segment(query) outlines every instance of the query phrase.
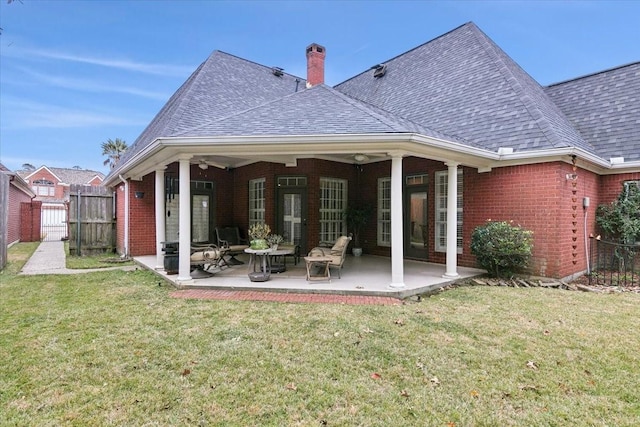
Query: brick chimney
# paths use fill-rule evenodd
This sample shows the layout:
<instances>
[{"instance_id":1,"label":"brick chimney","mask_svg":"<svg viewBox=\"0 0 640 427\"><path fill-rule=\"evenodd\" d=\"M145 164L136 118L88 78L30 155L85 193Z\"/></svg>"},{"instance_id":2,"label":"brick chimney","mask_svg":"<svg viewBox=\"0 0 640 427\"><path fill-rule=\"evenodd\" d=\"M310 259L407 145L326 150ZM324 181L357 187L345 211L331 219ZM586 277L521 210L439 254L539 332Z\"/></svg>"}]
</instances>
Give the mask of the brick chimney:
<instances>
[{"instance_id":1,"label":"brick chimney","mask_svg":"<svg viewBox=\"0 0 640 427\"><path fill-rule=\"evenodd\" d=\"M315 43L313 43L306 48L307 66L307 87L311 87L320 84L324 84L324 64L326 53L325 48Z\"/></svg>"}]
</instances>

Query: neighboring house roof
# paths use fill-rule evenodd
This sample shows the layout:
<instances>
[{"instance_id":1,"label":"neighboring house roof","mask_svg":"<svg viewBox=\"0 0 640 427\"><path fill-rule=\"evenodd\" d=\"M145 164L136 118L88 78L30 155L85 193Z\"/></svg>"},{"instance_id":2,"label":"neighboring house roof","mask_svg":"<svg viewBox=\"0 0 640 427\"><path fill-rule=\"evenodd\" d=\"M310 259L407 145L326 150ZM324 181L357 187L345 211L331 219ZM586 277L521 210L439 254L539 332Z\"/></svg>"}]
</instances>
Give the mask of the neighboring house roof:
<instances>
[{"instance_id":1,"label":"neighboring house roof","mask_svg":"<svg viewBox=\"0 0 640 427\"><path fill-rule=\"evenodd\" d=\"M606 159L613 157L624 157L626 161L640 160L640 61L608 70L548 86L545 91L579 131L596 149L599 155Z\"/></svg>"},{"instance_id":2,"label":"neighboring house roof","mask_svg":"<svg viewBox=\"0 0 640 427\"><path fill-rule=\"evenodd\" d=\"M66 168L59 168L43 166L34 170L20 170L16 172L26 180L30 180L32 176L38 177L38 174L44 169L48 171L59 180L57 184L68 185L75 184L84 185L88 184L97 177L103 182L105 175L101 172L84 169Z\"/></svg>"},{"instance_id":3,"label":"neighboring house roof","mask_svg":"<svg viewBox=\"0 0 640 427\"><path fill-rule=\"evenodd\" d=\"M375 105L396 115L475 143L488 150L495 151L501 147L511 147L516 151L577 146L589 152L594 152L538 84L472 23L467 24L385 62L387 74L375 79L373 70L364 72L336 86L336 89L350 96Z\"/></svg>"},{"instance_id":4,"label":"neighboring house roof","mask_svg":"<svg viewBox=\"0 0 640 427\"><path fill-rule=\"evenodd\" d=\"M10 170L2 164L0 162L0 173L7 174L10 178L10 183L15 187L32 198L35 197L35 193L32 190L28 183L21 177L16 173Z\"/></svg>"},{"instance_id":5,"label":"neighboring house roof","mask_svg":"<svg viewBox=\"0 0 640 427\"><path fill-rule=\"evenodd\" d=\"M205 122L228 116L234 113L258 106L305 89L307 83L304 79L282 72L279 76L274 74L273 67L268 67L219 51L215 51L196 70L169 100L143 132L127 150L120 160L122 164L153 142L156 138L175 136L197 127Z\"/></svg>"}]
</instances>

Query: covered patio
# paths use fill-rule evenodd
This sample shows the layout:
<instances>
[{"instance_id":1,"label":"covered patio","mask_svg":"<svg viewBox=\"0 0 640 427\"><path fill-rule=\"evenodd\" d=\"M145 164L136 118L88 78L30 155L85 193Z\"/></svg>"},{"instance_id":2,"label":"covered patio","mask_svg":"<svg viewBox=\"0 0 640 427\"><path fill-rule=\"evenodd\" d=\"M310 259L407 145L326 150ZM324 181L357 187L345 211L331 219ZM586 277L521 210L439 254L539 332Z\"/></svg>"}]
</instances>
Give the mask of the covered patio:
<instances>
[{"instance_id":1,"label":"covered patio","mask_svg":"<svg viewBox=\"0 0 640 427\"><path fill-rule=\"evenodd\" d=\"M156 255L134 257L136 262L172 283L180 289L262 290L271 292L326 293L344 295L360 295L393 297L402 299L415 295L427 293L458 281L483 274L484 270L462 267L458 267L459 276L454 279L443 277L446 267L441 264L409 260L404 259L404 288L391 287L389 281L392 260L387 257L368 255L357 257L348 254L339 278L332 272L331 281L317 281L307 282L305 260L301 258L296 266L292 260L287 260L287 270L282 273L273 273L267 282L251 282L248 277L248 255L238 256L245 264L225 268L208 277L195 279L185 282L178 280L178 274L167 275L165 271L156 269Z\"/></svg>"}]
</instances>

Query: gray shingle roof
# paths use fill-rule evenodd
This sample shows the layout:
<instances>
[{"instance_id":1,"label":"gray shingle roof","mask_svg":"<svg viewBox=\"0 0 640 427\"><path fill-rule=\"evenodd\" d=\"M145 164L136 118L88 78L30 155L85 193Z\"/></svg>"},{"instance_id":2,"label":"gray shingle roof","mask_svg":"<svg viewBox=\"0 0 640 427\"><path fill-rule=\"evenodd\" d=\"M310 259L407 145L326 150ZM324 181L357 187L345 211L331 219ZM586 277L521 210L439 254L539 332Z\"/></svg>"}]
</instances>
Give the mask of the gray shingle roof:
<instances>
[{"instance_id":1,"label":"gray shingle roof","mask_svg":"<svg viewBox=\"0 0 640 427\"><path fill-rule=\"evenodd\" d=\"M576 147L605 158L622 155L628 160L640 159L638 94L640 90L638 64L543 88L472 23L467 23L435 39L387 61L385 76L373 78L373 70L366 71L332 88L322 85L307 90L303 79L285 73L279 77L272 74L273 69L215 50L176 92L122 157L120 165L126 165L127 161L159 137L179 137L396 133L417 133L494 151L501 147L511 147L517 151Z\"/></svg>"},{"instance_id":2,"label":"gray shingle roof","mask_svg":"<svg viewBox=\"0 0 640 427\"><path fill-rule=\"evenodd\" d=\"M125 162L135 154L142 150L159 137L168 137L178 135L203 123L254 107L295 92L307 85L305 80L286 73L279 76L274 75L271 68L219 51L214 51L204 63L199 66L196 70L169 100L122 157L121 162Z\"/></svg>"},{"instance_id":3,"label":"gray shingle roof","mask_svg":"<svg viewBox=\"0 0 640 427\"><path fill-rule=\"evenodd\" d=\"M541 87L471 22L386 62L387 72L382 78L373 78L373 70L365 72L336 86L339 91L422 125L474 142L484 148L495 151L500 147L512 147L516 150L526 150L578 146L593 152L593 148L586 143L561 112L546 95Z\"/></svg>"},{"instance_id":4,"label":"gray shingle roof","mask_svg":"<svg viewBox=\"0 0 640 427\"><path fill-rule=\"evenodd\" d=\"M60 179L63 184L75 184L84 185L89 183L94 177L99 176L102 180L106 176L101 172L85 169L64 168L48 167L47 168ZM15 172L24 179L34 172L33 170L19 170Z\"/></svg>"},{"instance_id":5,"label":"gray shingle roof","mask_svg":"<svg viewBox=\"0 0 640 427\"><path fill-rule=\"evenodd\" d=\"M442 134L393 115L385 111L347 96L325 85L319 85L278 99L218 120L213 120L198 127L182 132L178 136L194 137L227 135L231 136L252 135L309 135L383 133L418 133L428 136L460 142L454 137Z\"/></svg>"},{"instance_id":6,"label":"gray shingle roof","mask_svg":"<svg viewBox=\"0 0 640 427\"><path fill-rule=\"evenodd\" d=\"M612 157L624 157L626 161L640 161L640 61L620 67L549 86L544 90L576 127L585 139L593 145L600 156L607 160Z\"/></svg>"}]
</instances>

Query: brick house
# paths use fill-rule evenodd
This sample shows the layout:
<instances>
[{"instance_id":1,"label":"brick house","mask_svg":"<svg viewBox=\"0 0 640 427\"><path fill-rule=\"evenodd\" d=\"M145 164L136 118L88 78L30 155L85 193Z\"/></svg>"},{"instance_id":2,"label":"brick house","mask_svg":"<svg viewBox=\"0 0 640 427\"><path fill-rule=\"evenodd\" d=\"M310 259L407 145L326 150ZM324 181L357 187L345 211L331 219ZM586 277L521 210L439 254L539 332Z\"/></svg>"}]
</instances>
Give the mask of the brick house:
<instances>
[{"instance_id":1,"label":"brick house","mask_svg":"<svg viewBox=\"0 0 640 427\"><path fill-rule=\"evenodd\" d=\"M562 278L580 274L586 270L585 236L594 231L595 206L616 198L624 182L640 180L640 63L630 64L545 87L538 84L473 23L467 23L422 45L372 67L332 88L324 84L325 47L313 43L306 49L307 79L215 50L168 101L106 178L105 185L117 188L118 250L134 256L156 254L159 269L162 265L161 241L180 241L178 281L189 281L189 242L213 240L213 227L235 225L246 231L250 224L262 221L301 246L303 253L319 241L330 241L348 232L342 213L349 204L367 204L376 208L361 238L366 253L391 257L391 287L403 287L403 258L442 263L444 277L457 277L457 265L475 266L475 260L469 249L471 232L488 219L513 221L534 232L533 274Z\"/></svg>"},{"instance_id":2,"label":"brick house","mask_svg":"<svg viewBox=\"0 0 640 427\"><path fill-rule=\"evenodd\" d=\"M76 184L90 186L101 186L105 177L103 173L90 170L75 168L59 168L43 166L30 170L20 170L16 172L31 188L35 195L34 201L41 204L41 224L39 232L42 239L47 240L59 240L68 236L67 223L67 214L70 186Z\"/></svg>"}]
</instances>

